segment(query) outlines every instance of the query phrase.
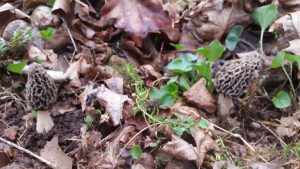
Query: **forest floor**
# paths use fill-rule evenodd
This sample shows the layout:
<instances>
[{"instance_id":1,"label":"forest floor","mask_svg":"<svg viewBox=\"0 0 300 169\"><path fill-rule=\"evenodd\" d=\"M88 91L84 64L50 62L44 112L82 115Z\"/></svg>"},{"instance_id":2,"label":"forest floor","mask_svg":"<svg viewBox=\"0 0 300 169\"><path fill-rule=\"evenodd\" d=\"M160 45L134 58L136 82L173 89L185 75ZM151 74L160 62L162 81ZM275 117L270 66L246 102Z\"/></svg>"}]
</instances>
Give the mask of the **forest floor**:
<instances>
[{"instance_id":1,"label":"forest floor","mask_svg":"<svg viewBox=\"0 0 300 169\"><path fill-rule=\"evenodd\" d=\"M300 40L300 2L277 0L255 0L251 1L235 0L108 0L38 0L34 1L20 0L1 0L0 6L0 168L9 169L31 168L38 169L48 168L67 169L99 169L121 168L144 169L191 169L195 168L212 169L233 169L242 168L259 169L300 168ZM42 128L45 122L50 124L51 120L36 123L43 113L34 103L37 99L39 104L48 105L44 112L51 114L54 126ZM43 65L39 73L32 73L34 62ZM37 91L32 96L28 94L31 89ZM51 86L52 80L56 85ZM42 127L41 131L36 129Z\"/></svg>"}]
</instances>

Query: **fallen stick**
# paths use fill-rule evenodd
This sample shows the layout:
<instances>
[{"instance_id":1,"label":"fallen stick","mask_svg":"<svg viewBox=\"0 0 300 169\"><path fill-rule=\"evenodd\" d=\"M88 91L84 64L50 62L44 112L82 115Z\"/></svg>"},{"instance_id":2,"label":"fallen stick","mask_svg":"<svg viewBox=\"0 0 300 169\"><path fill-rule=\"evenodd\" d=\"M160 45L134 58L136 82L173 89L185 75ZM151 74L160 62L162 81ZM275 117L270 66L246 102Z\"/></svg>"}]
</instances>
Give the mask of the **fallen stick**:
<instances>
[{"instance_id":1,"label":"fallen stick","mask_svg":"<svg viewBox=\"0 0 300 169\"><path fill-rule=\"evenodd\" d=\"M35 154L32 152L22 147L21 147L18 145L5 139L1 137L0 136L0 141L1 141L21 151L22 151L27 154L39 160L44 163L53 168L56 168L56 166L51 162L45 159L40 156L39 156L36 154Z\"/></svg>"}]
</instances>

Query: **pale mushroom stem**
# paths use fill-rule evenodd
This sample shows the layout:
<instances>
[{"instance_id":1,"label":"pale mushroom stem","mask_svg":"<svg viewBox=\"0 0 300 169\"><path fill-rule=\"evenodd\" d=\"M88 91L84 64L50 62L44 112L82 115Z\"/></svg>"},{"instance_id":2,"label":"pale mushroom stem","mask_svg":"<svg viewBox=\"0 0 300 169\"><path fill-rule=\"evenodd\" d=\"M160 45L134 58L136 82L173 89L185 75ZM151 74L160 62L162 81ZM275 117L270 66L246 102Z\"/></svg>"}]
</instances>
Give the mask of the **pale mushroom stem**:
<instances>
[{"instance_id":1,"label":"pale mushroom stem","mask_svg":"<svg viewBox=\"0 0 300 169\"><path fill-rule=\"evenodd\" d=\"M53 121L50 115L50 112L48 111L38 111L37 114L37 124L36 129L38 133L43 133L44 131L47 132L51 130L54 125Z\"/></svg>"}]
</instances>

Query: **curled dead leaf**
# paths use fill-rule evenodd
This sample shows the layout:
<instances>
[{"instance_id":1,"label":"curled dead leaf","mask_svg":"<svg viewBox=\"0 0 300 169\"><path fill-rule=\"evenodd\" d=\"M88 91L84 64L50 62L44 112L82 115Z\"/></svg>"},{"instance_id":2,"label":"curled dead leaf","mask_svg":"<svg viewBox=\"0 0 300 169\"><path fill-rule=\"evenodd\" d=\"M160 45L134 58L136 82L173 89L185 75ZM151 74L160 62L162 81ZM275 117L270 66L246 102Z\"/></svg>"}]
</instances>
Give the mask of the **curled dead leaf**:
<instances>
[{"instance_id":1,"label":"curled dead leaf","mask_svg":"<svg viewBox=\"0 0 300 169\"><path fill-rule=\"evenodd\" d=\"M216 110L216 106L215 101L209 92L206 87L206 83L205 79L201 79L193 85L190 89L183 94L186 100L195 106L200 109L203 109L209 112L215 112Z\"/></svg>"},{"instance_id":2,"label":"curled dead leaf","mask_svg":"<svg viewBox=\"0 0 300 169\"><path fill-rule=\"evenodd\" d=\"M105 5L102 9L101 13L104 20L116 19L115 27L119 28L123 28L126 32L127 31L141 37L146 37L149 32L158 32L162 29L172 28L172 23L171 19L163 9L161 2L157 0L133 0L129 1L119 0L106 0Z\"/></svg>"}]
</instances>

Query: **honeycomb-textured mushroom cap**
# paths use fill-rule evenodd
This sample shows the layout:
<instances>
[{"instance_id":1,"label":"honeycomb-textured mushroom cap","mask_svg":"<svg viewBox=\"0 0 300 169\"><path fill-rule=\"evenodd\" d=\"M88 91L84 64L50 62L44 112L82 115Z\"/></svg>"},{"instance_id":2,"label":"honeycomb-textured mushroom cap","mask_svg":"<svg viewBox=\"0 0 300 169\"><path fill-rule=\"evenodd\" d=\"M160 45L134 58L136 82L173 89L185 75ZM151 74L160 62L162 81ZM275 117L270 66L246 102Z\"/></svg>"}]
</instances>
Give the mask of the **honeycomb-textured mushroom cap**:
<instances>
[{"instance_id":1,"label":"honeycomb-textured mushroom cap","mask_svg":"<svg viewBox=\"0 0 300 169\"><path fill-rule=\"evenodd\" d=\"M47 73L41 64L34 63L32 65L31 63L28 73L28 77L26 87L26 94L27 100L31 105L32 109L37 110L47 110L52 104L56 102L57 96L57 88L53 80Z\"/></svg>"},{"instance_id":2,"label":"honeycomb-textured mushroom cap","mask_svg":"<svg viewBox=\"0 0 300 169\"><path fill-rule=\"evenodd\" d=\"M217 92L222 93L227 96L232 97L238 97L246 93L250 86L253 81L254 77L258 76L259 71L262 67L263 61L261 57L256 55L249 57L244 57L239 59L235 59L228 61L227 60L224 64L216 74L214 81L215 89L216 87Z\"/></svg>"}]
</instances>

